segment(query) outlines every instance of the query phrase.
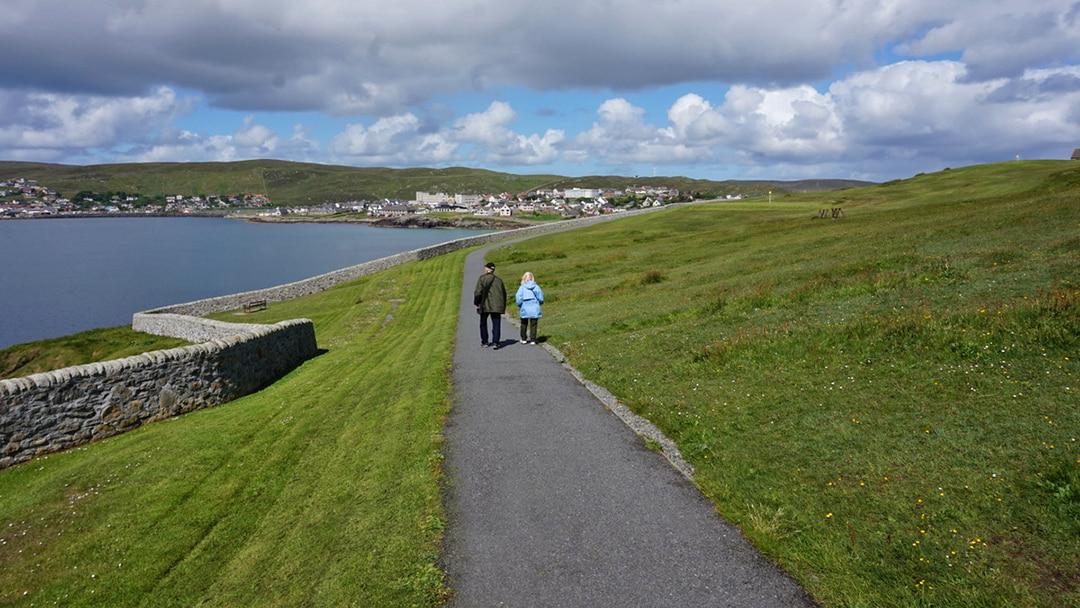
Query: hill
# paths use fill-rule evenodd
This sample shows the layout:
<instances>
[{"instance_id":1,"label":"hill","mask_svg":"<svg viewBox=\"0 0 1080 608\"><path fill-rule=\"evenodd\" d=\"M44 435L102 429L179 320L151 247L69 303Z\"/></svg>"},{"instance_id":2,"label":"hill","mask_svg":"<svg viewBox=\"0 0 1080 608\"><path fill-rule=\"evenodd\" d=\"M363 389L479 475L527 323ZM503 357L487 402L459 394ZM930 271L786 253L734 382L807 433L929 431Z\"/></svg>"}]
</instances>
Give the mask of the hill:
<instances>
[{"instance_id":1,"label":"hill","mask_svg":"<svg viewBox=\"0 0 1080 608\"><path fill-rule=\"evenodd\" d=\"M492 252L504 278L532 271L547 293L540 338L561 350L578 369L663 429L697 470L694 481L724 516L827 606L1074 606L1080 584L1080 410L1076 409L1080 366L1080 162L1024 161L943 171L867 188L688 206L517 243ZM158 603L226 605L243 601L295 605L432 605L442 596L436 542L443 525L438 498L439 430L447 404L449 352L461 283L461 255L454 254L386 271L314 296L278 304L254 321L312 317L324 353L260 394L0 472L0 517L8 557L0 571L0 601L88 605ZM843 208L843 217L816 219L822 208Z\"/></svg>"},{"instance_id":2,"label":"hill","mask_svg":"<svg viewBox=\"0 0 1080 608\"><path fill-rule=\"evenodd\" d=\"M531 271L548 296L540 329L588 379L602 385L672 438L697 471L694 480L724 516L827 606L1073 606L1080 588L1080 361L1080 162L1035 160L948 170L856 190L774 196L772 206L754 200L698 205L521 242L489 254L505 277ZM818 210L835 208L845 214L818 220Z\"/></svg>"},{"instance_id":3,"label":"hill","mask_svg":"<svg viewBox=\"0 0 1080 608\"><path fill-rule=\"evenodd\" d=\"M182 194L186 196L218 194L266 194L276 205L291 206L389 198L411 200L417 191L476 194L520 193L540 188L586 187L591 188L626 188L632 186L667 186L684 192L718 196L737 194L762 195L770 190L792 192L866 186L872 183L848 180L756 181L713 181L676 177L639 177L597 176L573 178L554 175L517 175L459 167L436 169L421 168L401 169L338 166L273 160L253 160L221 163L143 163L82 166L8 161L0 161L0 180L21 177L35 180L69 197L81 191L106 192L123 192L150 196Z\"/></svg>"}]
</instances>

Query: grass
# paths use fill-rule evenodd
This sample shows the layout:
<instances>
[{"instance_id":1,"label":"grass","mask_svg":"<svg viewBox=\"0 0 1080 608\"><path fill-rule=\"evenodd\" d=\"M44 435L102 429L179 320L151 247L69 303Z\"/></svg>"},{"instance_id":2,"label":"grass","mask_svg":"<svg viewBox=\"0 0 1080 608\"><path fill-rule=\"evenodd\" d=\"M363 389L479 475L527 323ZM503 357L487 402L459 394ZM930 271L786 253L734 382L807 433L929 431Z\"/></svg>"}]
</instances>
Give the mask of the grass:
<instances>
[{"instance_id":1,"label":"grass","mask_svg":"<svg viewBox=\"0 0 1080 608\"><path fill-rule=\"evenodd\" d=\"M701 205L521 242L488 256L509 276L532 270L548 297L540 330L590 379L607 387L632 409L662 427L697 469L696 482L725 516L826 606L1080 606L1080 599L1080 284L1080 166L1066 162L1021 162L950 170L866 189L774 197L774 203L746 202ZM843 207L842 219L813 219L818 208Z\"/></svg>"},{"instance_id":2,"label":"grass","mask_svg":"<svg viewBox=\"0 0 1080 608\"><path fill-rule=\"evenodd\" d=\"M129 325L111 328L95 329L64 337L16 345L0 350L0 379L20 377L61 368L99 361L122 358L154 350L161 350L189 345L186 341L133 331Z\"/></svg>"},{"instance_id":3,"label":"grass","mask_svg":"<svg viewBox=\"0 0 1080 608\"><path fill-rule=\"evenodd\" d=\"M1080 344L1080 168L1074 162L1024 162L943 171L872 188L693 206L533 239L492 252L505 277L532 270L548 296L541 331L577 368L666 431L698 471L696 481L718 510L827 606L1080 606L1080 465L1077 355ZM253 322L312 317L324 353L257 395L0 472L0 603L88 605L431 605L446 596L435 561L442 520L437 487L441 420L446 412L447 374L464 252L391 270L247 317ZM812 219L820 208L843 207L843 219Z\"/></svg>"},{"instance_id":4,"label":"grass","mask_svg":"<svg viewBox=\"0 0 1080 608\"><path fill-rule=\"evenodd\" d=\"M304 316L314 320L321 354L260 393L220 406L147 426L127 434L0 471L0 604L85 606L116 605L191 606L426 606L447 597L436 562L443 521L438 486L442 421L448 407L448 373L465 251L405 265L312 296L279 304L244 319L263 323Z\"/></svg>"}]
</instances>

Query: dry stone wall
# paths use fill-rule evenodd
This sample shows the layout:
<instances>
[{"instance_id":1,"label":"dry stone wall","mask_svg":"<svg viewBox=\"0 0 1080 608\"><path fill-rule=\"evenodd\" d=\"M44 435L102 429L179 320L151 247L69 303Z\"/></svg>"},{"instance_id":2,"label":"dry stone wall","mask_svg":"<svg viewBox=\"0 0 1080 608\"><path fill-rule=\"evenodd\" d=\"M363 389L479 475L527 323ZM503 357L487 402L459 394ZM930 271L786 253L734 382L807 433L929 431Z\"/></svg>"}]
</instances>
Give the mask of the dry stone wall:
<instances>
[{"instance_id":1,"label":"dry stone wall","mask_svg":"<svg viewBox=\"0 0 1080 608\"><path fill-rule=\"evenodd\" d=\"M131 430L146 423L221 404L262 389L318 352L311 320L297 319L270 325L233 324L232 335L191 346L142 354L128 358L77 366L16 379L0 380L0 468Z\"/></svg>"}]
</instances>

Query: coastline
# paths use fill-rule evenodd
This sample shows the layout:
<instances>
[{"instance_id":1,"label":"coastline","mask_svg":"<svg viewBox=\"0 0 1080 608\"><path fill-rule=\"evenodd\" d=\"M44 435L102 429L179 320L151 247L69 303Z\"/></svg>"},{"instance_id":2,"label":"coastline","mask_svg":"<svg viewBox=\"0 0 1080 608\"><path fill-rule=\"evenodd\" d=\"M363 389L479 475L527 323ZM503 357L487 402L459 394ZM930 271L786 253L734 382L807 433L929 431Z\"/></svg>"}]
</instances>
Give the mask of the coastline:
<instances>
[{"instance_id":1,"label":"coastline","mask_svg":"<svg viewBox=\"0 0 1080 608\"><path fill-rule=\"evenodd\" d=\"M432 217L427 215L390 217L331 216L327 217L298 216L286 217L251 216L246 217L233 214L232 219L240 219L252 223L294 223L361 224L377 227L401 228L452 229L485 230L509 230L542 224L547 222L526 222L518 220L496 219L477 217Z\"/></svg>"},{"instance_id":2,"label":"coastline","mask_svg":"<svg viewBox=\"0 0 1080 608\"><path fill-rule=\"evenodd\" d=\"M224 218L231 217L226 211L203 211L190 213L170 212L134 213L97 213L93 212L79 213L66 213L53 215L7 216L0 215L0 221L20 221L43 220L70 219L129 218L169 218L174 217L178 218L189 217Z\"/></svg>"},{"instance_id":3,"label":"coastline","mask_svg":"<svg viewBox=\"0 0 1080 608\"><path fill-rule=\"evenodd\" d=\"M74 219L158 218L188 218L193 217L240 220L251 223L300 224L361 224L374 227L483 230L509 230L542 224L550 222L531 222L504 218L496 219L477 217L446 217L412 216L391 217L293 216L279 217L252 215L244 213L232 213L225 211L203 211L187 213L167 212L143 213L88 213L45 215L22 217L0 216L0 221L20 221Z\"/></svg>"}]
</instances>

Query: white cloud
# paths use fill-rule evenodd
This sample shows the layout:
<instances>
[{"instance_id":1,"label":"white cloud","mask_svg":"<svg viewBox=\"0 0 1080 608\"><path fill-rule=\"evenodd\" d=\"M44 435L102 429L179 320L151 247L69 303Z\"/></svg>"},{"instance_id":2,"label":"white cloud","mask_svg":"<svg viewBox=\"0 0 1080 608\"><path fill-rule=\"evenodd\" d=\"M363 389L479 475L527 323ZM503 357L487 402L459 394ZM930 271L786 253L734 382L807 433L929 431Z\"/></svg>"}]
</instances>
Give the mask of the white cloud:
<instances>
[{"instance_id":1,"label":"white cloud","mask_svg":"<svg viewBox=\"0 0 1080 608\"><path fill-rule=\"evenodd\" d=\"M660 127L646 123L644 110L622 99L606 100L597 111L598 121L572 139L565 156L576 163L591 160L614 166L636 163L687 164L703 166L720 161L742 165L744 171L754 172L756 167L787 167L800 176L822 175L824 171L881 178L884 160L918 171L953 164L991 162L1029 156L1056 146L1063 150L1080 139L1080 67L1031 70L1019 78L972 83L962 63L944 62L906 62L853 74L821 93L808 86L769 89L745 86L732 86L718 106L695 93L676 99L667 112L668 125ZM1016 141L1031 147L1017 147Z\"/></svg>"},{"instance_id":2,"label":"white cloud","mask_svg":"<svg viewBox=\"0 0 1080 608\"><path fill-rule=\"evenodd\" d=\"M508 102L495 101L483 112L468 115L456 122L453 131L454 139L463 144L475 146L477 155L488 161L512 165L530 165L552 163L558 156L557 146L565 137L563 130L548 129L543 136L535 134L526 136L513 131L510 126L517 121L518 116Z\"/></svg>"},{"instance_id":3,"label":"white cloud","mask_svg":"<svg viewBox=\"0 0 1080 608\"><path fill-rule=\"evenodd\" d=\"M162 87L149 96L118 99L94 96L80 96L40 93L21 95L4 94L3 106L14 106L13 111L0 117L0 147L37 147L44 148L108 146L121 137L139 137L188 111L188 103L178 99L172 90Z\"/></svg>"},{"instance_id":4,"label":"white cloud","mask_svg":"<svg viewBox=\"0 0 1080 608\"><path fill-rule=\"evenodd\" d=\"M426 133L422 131L420 120L411 113L380 119L370 127L359 124L351 124L331 141L329 151L334 157L353 162L399 165L430 164L440 164L452 159L458 146L439 133Z\"/></svg>"},{"instance_id":5,"label":"white cloud","mask_svg":"<svg viewBox=\"0 0 1080 608\"><path fill-rule=\"evenodd\" d=\"M359 124L351 124L331 141L329 152L338 158L354 162L389 164L393 166L414 166L428 164L443 164L471 159L510 165L528 165L554 162L558 155L557 145L565 138L561 130L547 130L544 135L522 135L509 128L517 119L517 114L507 102L492 102L485 111L468 115L449 124L433 128L424 125L418 117L410 113L380 119L369 127Z\"/></svg>"},{"instance_id":6,"label":"white cloud","mask_svg":"<svg viewBox=\"0 0 1080 608\"><path fill-rule=\"evenodd\" d=\"M155 137L144 145L116 153L115 162L183 162L212 161L221 162L265 158L287 158L300 161L318 161L321 153L319 143L310 139L308 130L297 124L289 138L283 138L267 126L255 123L252 115L244 118L240 127L230 135L204 134L173 128L165 128Z\"/></svg>"},{"instance_id":7,"label":"white cloud","mask_svg":"<svg viewBox=\"0 0 1080 608\"><path fill-rule=\"evenodd\" d=\"M0 81L12 88L132 96L149 86L164 85L200 91L215 104L238 110L324 111L339 116L390 116L406 112L437 94L505 86L561 90L584 87L621 91L699 81L782 87L828 78L838 64L872 68L876 53L894 47L914 57L961 51L972 75L1017 76L1025 70L1080 58L1080 13L1073 0L1000 0L820 2L765 0L753 3L706 0L557 0L541 3L524 0L481 3L458 0L398 0L393 3L361 3L345 0L284 1L194 0L181 4L168 0L99 0L93 3L73 3L68 0L22 0L4 8L5 36L0 39ZM39 24L47 24L49 36L44 46Z\"/></svg>"},{"instance_id":8,"label":"white cloud","mask_svg":"<svg viewBox=\"0 0 1080 608\"><path fill-rule=\"evenodd\" d=\"M871 0L859 1L571 0L486 2L399 0L389 4L334 0L190 0L182 4L169 0L8 0L0 18L0 158L103 162L114 160L223 160L260 157L397 166L478 164L494 168L550 165L592 171L667 165L687 173L767 171L876 175L1016 157L1055 157L1080 142L1080 3L1075 0ZM280 134L255 117L294 112L320 127L325 143L313 139L308 126ZM205 127L198 120L222 107L253 117L238 125ZM543 114L514 98L532 93L561 98L560 112ZM594 115L586 127L549 122L584 107ZM482 109L452 109L458 99L499 98ZM181 98L176 91L194 91L196 98ZM659 102L657 91L673 91Z\"/></svg>"}]
</instances>

